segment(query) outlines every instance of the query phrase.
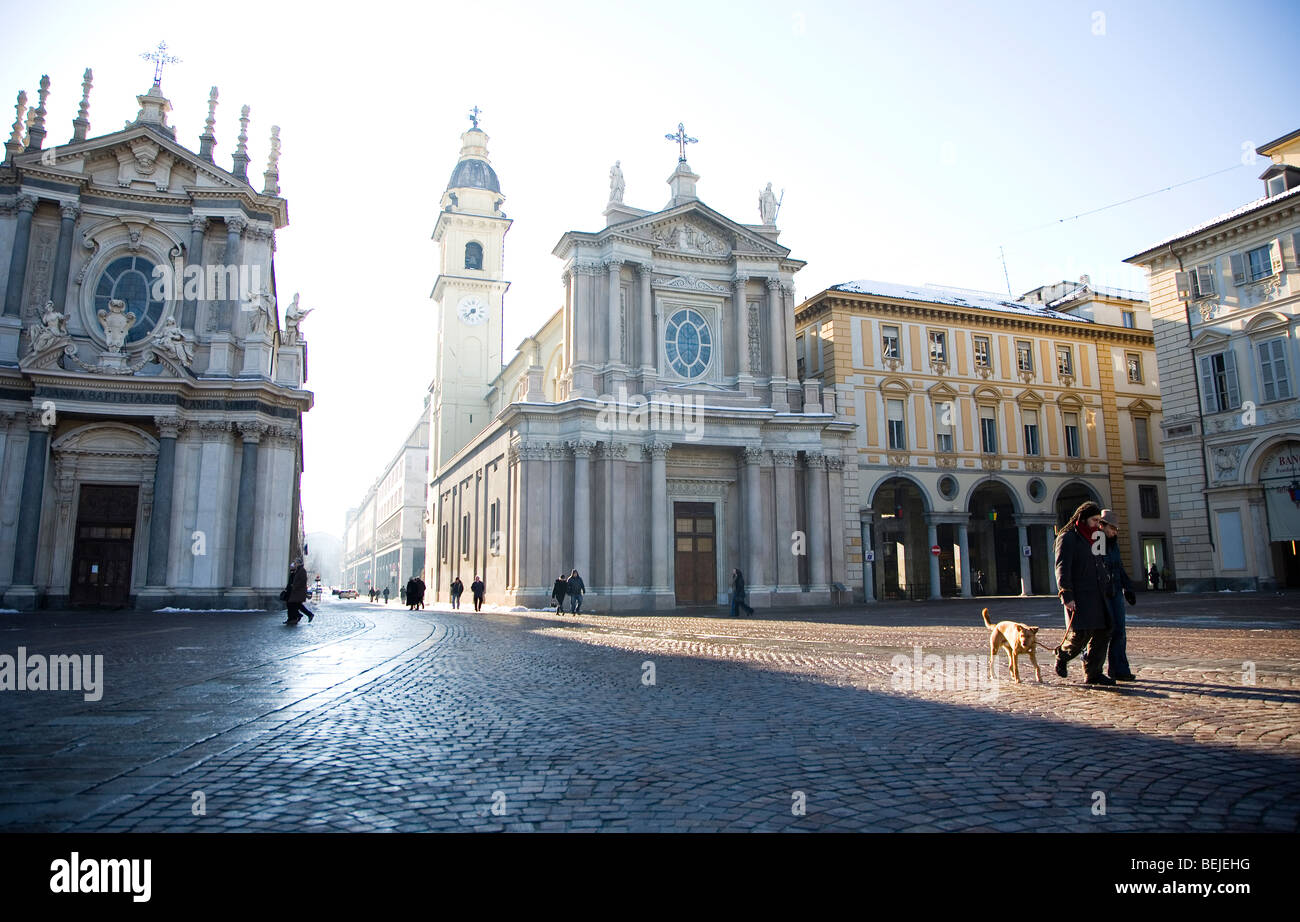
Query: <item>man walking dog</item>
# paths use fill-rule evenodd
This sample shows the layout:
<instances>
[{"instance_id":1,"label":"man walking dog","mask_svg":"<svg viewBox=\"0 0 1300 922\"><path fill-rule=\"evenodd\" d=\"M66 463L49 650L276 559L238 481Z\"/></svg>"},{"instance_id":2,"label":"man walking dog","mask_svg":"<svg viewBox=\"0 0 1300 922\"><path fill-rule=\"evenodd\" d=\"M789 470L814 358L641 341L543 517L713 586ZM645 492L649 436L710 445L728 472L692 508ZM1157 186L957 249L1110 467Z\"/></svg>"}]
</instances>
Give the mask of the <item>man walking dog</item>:
<instances>
[{"instance_id":1,"label":"man walking dog","mask_svg":"<svg viewBox=\"0 0 1300 922\"><path fill-rule=\"evenodd\" d=\"M1059 677L1068 677L1067 662L1082 653L1087 684L1113 686L1117 682L1104 674L1112 621L1106 602L1106 595L1110 586L1110 573L1104 557L1104 536L1101 530L1102 511L1096 503L1086 502L1078 507L1065 527L1058 535L1055 548L1055 565L1060 597L1066 612L1066 635L1056 654L1055 671Z\"/></svg>"}]
</instances>

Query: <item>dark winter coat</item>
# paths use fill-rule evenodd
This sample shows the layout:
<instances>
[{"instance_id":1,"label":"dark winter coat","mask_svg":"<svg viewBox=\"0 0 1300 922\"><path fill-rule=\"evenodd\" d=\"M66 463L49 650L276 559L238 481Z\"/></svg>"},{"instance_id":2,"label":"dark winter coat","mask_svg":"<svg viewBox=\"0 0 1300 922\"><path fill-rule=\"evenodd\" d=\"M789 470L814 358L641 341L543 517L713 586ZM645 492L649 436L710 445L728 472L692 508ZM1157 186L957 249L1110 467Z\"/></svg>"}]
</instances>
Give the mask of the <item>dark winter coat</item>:
<instances>
[{"instance_id":1,"label":"dark winter coat","mask_svg":"<svg viewBox=\"0 0 1300 922\"><path fill-rule=\"evenodd\" d=\"M553 586L552 598L558 603L562 603L568 591L568 582L562 578L557 578Z\"/></svg>"},{"instance_id":2,"label":"dark winter coat","mask_svg":"<svg viewBox=\"0 0 1300 922\"><path fill-rule=\"evenodd\" d=\"M732 582L732 589L734 594L738 597L743 597L745 593L745 584L742 573L738 572L737 573Z\"/></svg>"},{"instance_id":3,"label":"dark winter coat","mask_svg":"<svg viewBox=\"0 0 1300 922\"><path fill-rule=\"evenodd\" d=\"M1106 629L1112 626L1105 598L1110 584L1109 570L1103 554L1093 554L1091 543L1072 525L1058 536L1055 549L1056 577L1063 605L1072 601L1077 604L1071 623L1074 630L1087 630Z\"/></svg>"},{"instance_id":4,"label":"dark winter coat","mask_svg":"<svg viewBox=\"0 0 1300 922\"><path fill-rule=\"evenodd\" d=\"M471 592L476 597L482 597L485 592L485 583L481 580L476 580L471 583Z\"/></svg>"},{"instance_id":5,"label":"dark winter coat","mask_svg":"<svg viewBox=\"0 0 1300 922\"><path fill-rule=\"evenodd\" d=\"M567 587L567 593L572 596L576 596L585 593L585 585L580 575L573 575L568 578L566 585Z\"/></svg>"},{"instance_id":6,"label":"dark winter coat","mask_svg":"<svg viewBox=\"0 0 1300 922\"><path fill-rule=\"evenodd\" d=\"M304 603L307 598L307 575L305 567L297 566L291 572L288 586L289 594L286 601L290 603Z\"/></svg>"},{"instance_id":7,"label":"dark winter coat","mask_svg":"<svg viewBox=\"0 0 1300 922\"><path fill-rule=\"evenodd\" d=\"M421 577L415 577L413 581L415 585L415 600L417 604L422 604L426 593L426 585Z\"/></svg>"},{"instance_id":8,"label":"dark winter coat","mask_svg":"<svg viewBox=\"0 0 1300 922\"><path fill-rule=\"evenodd\" d=\"M459 596L464 593L464 584L458 576L450 585L450 594L454 596Z\"/></svg>"},{"instance_id":9,"label":"dark winter coat","mask_svg":"<svg viewBox=\"0 0 1300 922\"><path fill-rule=\"evenodd\" d=\"M409 580L405 587L405 597L407 605L414 604L420 600L420 591L416 580L414 577Z\"/></svg>"},{"instance_id":10,"label":"dark winter coat","mask_svg":"<svg viewBox=\"0 0 1300 922\"><path fill-rule=\"evenodd\" d=\"M1114 541L1108 539L1105 557L1111 579L1108 596L1116 596L1125 591L1136 591L1138 588L1129 577L1123 565L1117 537Z\"/></svg>"}]
</instances>

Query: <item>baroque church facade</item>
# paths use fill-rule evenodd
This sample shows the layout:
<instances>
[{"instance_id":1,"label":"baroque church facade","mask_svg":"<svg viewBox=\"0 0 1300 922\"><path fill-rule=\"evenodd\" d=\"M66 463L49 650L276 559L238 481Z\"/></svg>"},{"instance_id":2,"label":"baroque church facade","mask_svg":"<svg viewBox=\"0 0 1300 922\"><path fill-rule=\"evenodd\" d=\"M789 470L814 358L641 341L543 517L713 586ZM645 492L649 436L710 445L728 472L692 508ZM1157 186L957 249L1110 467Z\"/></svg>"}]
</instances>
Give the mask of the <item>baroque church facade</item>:
<instances>
[{"instance_id":1,"label":"baroque church facade","mask_svg":"<svg viewBox=\"0 0 1300 922\"><path fill-rule=\"evenodd\" d=\"M314 400L305 388L306 352L297 297L281 314L273 266L276 232L288 224L288 210L278 186L279 128L272 130L270 158L260 191L248 177L248 107L243 108L239 138L229 168L215 162L215 86L197 154L177 141L159 76L138 100L139 114L122 129L92 138L89 132L89 69L69 142L46 146L46 77L32 107L22 92L0 172L0 459L0 604L19 609L89 605L156 607L162 605L251 608L274 604L300 542L301 419Z\"/></svg>"},{"instance_id":2,"label":"baroque church facade","mask_svg":"<svg viewBox=\"0 0 1300 922\"><path fill-rule=\"evenodd\" d=\"M429 530L426 584L443 601L452 579L484 578L488 603L544 608L556 576L578 569L596 609L623 610L725 603L734 567L743 571L753 606L846 603L861 584L857 488L853 423L840 413L836 392L799 379L795 360L794 275L804 264L779 243L771 188L760 199L761 224L740 224L700 201L679 125L680 156L668 180L670 198L658 211L625 205L620 165L613 167L603 229L563 234L553 253L562 263L563 304L502 366L501 327L506 289L501 252L510 223L484 134L474 121L443 197L433 236L439 246L437 367L431 388Z\"/></svg>"}]
</instances>

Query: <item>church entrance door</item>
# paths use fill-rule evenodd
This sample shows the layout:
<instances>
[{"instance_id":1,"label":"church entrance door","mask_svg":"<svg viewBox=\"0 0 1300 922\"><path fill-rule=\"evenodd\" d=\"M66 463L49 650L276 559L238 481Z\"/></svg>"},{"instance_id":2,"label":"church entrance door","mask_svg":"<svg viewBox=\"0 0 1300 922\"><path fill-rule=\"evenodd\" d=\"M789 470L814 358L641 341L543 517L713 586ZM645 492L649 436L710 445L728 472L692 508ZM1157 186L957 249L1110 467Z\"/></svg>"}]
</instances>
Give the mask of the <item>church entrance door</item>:
<instances>
[{"instance_id":1,"label":"church entrance door","mask_svg":"<svg viewBox=\"0 0 1300 922\"><path fill-rule=\"evenodd\" d=\"M677 604L693 604L716 603L717 595L715 514L713 503L674 502L675 537L675 591Z\"/></svg>"},{"instance_id":2,"label":"church entrance door","mask_svg":"<svg viewBox=\"0 0 1300 922\"><path fill-rule=\"evenodd\" d=\"M70 601L72 605L120 607L129 603L139 486L83 485L80 492L70 588Z\"/></svg>"}]
</instances>

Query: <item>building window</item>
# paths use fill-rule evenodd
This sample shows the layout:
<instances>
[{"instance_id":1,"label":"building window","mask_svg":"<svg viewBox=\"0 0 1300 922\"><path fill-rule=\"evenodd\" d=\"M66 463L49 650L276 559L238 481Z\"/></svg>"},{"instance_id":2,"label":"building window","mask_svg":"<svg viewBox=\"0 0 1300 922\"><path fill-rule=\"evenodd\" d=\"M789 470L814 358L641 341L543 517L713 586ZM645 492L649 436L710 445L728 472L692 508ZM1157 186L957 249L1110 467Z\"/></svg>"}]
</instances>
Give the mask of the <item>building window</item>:
<instances>
[{"instance_id":1,"label":"building window","mask_svg":"<svg viewBox=\"0 0 1300 922\"><path fill-rule=\"evenodd\" d=\"M1017 368L1018 372L1032 374L1034 370L1032 343L1027 341L1017 341L1016 345L1017 361Z\"/></svg>"},{"instance_id":2,"label":"building window","mask_svg":"<svg viewBox=\"0 0 1300 922\"><path fill-rule=\"evenodd\" d=\"M800 333L796 338L796 353L797 373L798 379L802 381L805 377L807 341L805 334Z\"/></svg>"},{"instance_id":3,"label":"building window","mask_svg":"<svg viewBox=\"0 0 1300 922\"><path fill-rule=\"evenodd\" d=\"M1204 412L1215 413L1226 410L1236 409L1240 404L1239 386L1234 353L1229 350L1200 357L1199 361L1200 379Z\"/></svg>"},{"instance_id":4,"label":"building window","mask_svg":"<svg viewBox=\"0 0 1300 922\"><path fill-rule=\"evenodd\" d=\"M1190 280L1193 298L1198 299L1208 297L1216 294L1214 266L1207 264L1195 268L1190 274Z\"/></svg>"},{"instance_id":5,"label":"building window","mask_svg":"<svg viewBox=\"0 0 1300 922\"><path fill-rule=\"evenodd\" d=\"M934 404L936 444L937 452L950 453L954 451L953 434L953 423L955 416L955 405L950 401Z\"/></svg>"},{"instance_id":6,"label":"building window","mask_svg":"<svg viewBox=\"0 0 1300 922\"><path fill-rule=\"evenodd\" d=\"M1142 461L1150 461L1149 426L1147 417L1134 417L1135 441L1137 460Z\"/></svg>"},{"instance_id":7,"label":"building window","mask_svg":"<svg viewBox=\"0 0 1300 922\"><path fill-rule=\"evenodd\" d=\"M976 335L973 339L974 347L974 360L976 368L987 368L991 369L992 364L991 359L991 347L989 337Z\"/></svg>"},{"instance_id":8,"label":"building window","mask_svg":"<svg viewBox=\"0 0 1300 922\"><path fill-rule=\"evenodd\" d=\"M440 539L440 554L442 562L447 562L448 558L449 536L449 524L445 522L441 524Z\"/></svg>"},{"instance_id":9,"label":"building window","mask_svg":"<svg viewBox=\"0 0 1300 922\"><path fill-rule=\"evenodd\" d=\"M1136 327L1135 318L1135 312L1130 310L1125 310L1121 312L1122 318L1122 325L1126 328L1132 329Z\"/></svg>"},{"instance_id":10,"label":"building window","mask_svg":"<svg viewBox=\"0 0 1300 922\"><path fill-rule=\"evenodd\" d=\"M1072 351L1069 346L1056 346L1057 362L1057 367L1058 375L1063 376L1073 376L1074 372L1073 370Z\"/></svg>"},{"instance_id":11,"label":"building window","mask_svg":"<svg viewBox=\"0 0 1300 922\"><path fill-rule=\"evenodd\" d=\"M1129 383L1142 383L1143 379L1141 355L1136 353L1126 353L1128 376Z\"/></svg>"},{"instance_id":12,"label":"building window","mask_svg":"<svg viewBox=\"0 0 1300 922\"><path fill-rule=\"evenodd\" d=\"M465 248L465 253L464 268L478 270L482 270L483 266L483 249L480 243L474 242L469 242Z\"/></svg>"},{"instance_id":13,"label":"building window","mask_svg":"<svg viewBox=\"0 0 1300 922\"><path fill-rule=\"evenodd\" d=\"M897 326L882 326L882 356L886 359L901 359L901 351L899 329Z\"/></svg>"},{"instance_id":14,"label":"building window","mask_svg":"<svg viewBox=\"0 0 1300 922\"><path fill-rule=\"evenodd\" d=\"M1037 456L1041 454L1040 448L1038 414L1036 410L1024 410L1022 414L1025 445L1025 455L1030 456Z\"/></svg>"},{"instance_id":15,"label":"building window","mask_svg":"<svg viewBox=\"0 0 1300 922\"><path fill-rule=\"evenodd\" d=\"M993 407L981 406L979 410L981 438L981 445L983 453L996 454L998 450L996 419L996 412Z\"/></svg>"},{"instance_id":16,"label":"building window","mask_svg":"<svg viewBox=\"0 0 1300 922\"><path fill-rule=\"evenodd\" d=\"M907 449L906 435L904 427L904 401L900 399L888 399L887 404L888 445L889 449L902 451Z\"/></svg>"},{"instance_id":17,"label":"building window","mask_svg":"<svg viewBox=\"0 0 1300 922\"><path fill-rule=\"evenodd\" d=\"M1286 338L1277 338L1259 343L1261 378L1263 390L1263 401L1269 401L1287 399L1291 397L1291 391L1285 357Z\"/></svg>"},{"instance_id":18,"label":"building window","mask_svg":"<svg viewBox=\"0 0 1300 922\"><path fill-rule=\"evenodd\" d=\"M500 499L492 502L489 508L489 519L490 527L489 550L493 556L499 556L501 552L501 546L502 538L500 516Z\"/></svg>"},{"instance_id":19,"label":"building window","mask_svg":"<svg viewBox=\"0 0 1300 922\"><path fill-rule=\"evenodd\" d=\"M946 333L941 331L929 331L929 341L930 359L932 363L947 363L946 348Z\"/></svg>"},{"instance_id":20,"label":"building window","mask_svg":"<svg viewBox=\"0 0 1300 922\"><path fill-rule=\"evenodd\" d=\"M1066 456L1072 458L1080 458L1078 415L1071 412L1063 414Z\"/></svg>"},{"instance_id":21,"label":"building window","mask_svg":"<svg viewBox=\"0 0 1300 922\"><path fill-rule=\"evenodd\" d=\"M461 532L461 545L462 557L467 559L469 556L470 532L470 515L466 513L462 515Z\"/></svg>"},{"instance_id":22,"label":"building window","mask_svg":"<svg viewBox=\"0 0 1300 922\"><path fill-rule=\"evenodd\" d=\"M1159 518L1160 514L1159 497L1157 487L1153 485L1139 485L1140 510L1142 518Z\"/></svg>"},{"instance_id":23,"label":"building window","mask_svg":"<svg viewBox=\"0 0 1300 922\"><path fill-rule=\"evenodd\" d=\"M696 378L703 374L710 364L712 348L710 328L702 315L694 309L682 309L675 312L666 325L665 332L665 346L668 363L677 374L684 378Z\"/></svg>"},{"instance_id":24,"label":"building window","mask_svg":"<svg viewBox=\"0 0 1300 922\"><path fill-rule=\"evenodd\" d=\"M125 311L135 315L135 322L126 333L125 344L130 345L144 339L160 319L167 303L163 298L154 296L163 293L155 290L154 281L155 264L143 256L124 256L109 263L98 279L94 301L95 311L108 311L110 300L123 300L126 304ZM238 299L237 280L232 279L223 286L217 284L216 288L226 287L228 298ZM219 271L215 276L219 282L228 277Z\"/></svg>"},{"instance_id":25,"label":"building window","mask_svg":"<svg viewBox=\"0 0 1300 922\"><path fill-rule=\"evenodd\" d=\"M1248 280L1252 282L1268 277L1273 274L1271 252L1271 245L1265 245L1251 250L1246 253Z\"/></svg>"},{"instance_id":26,"label":"building window","mask_svg":"<svg viewBox=\"0 0 1300 922\"><path fill-rule=\"evenodd\" d=\"M957 496L959 489L959 485L956 479L950 475L946 475L939 480L938 487L941 494L945 499L952 500Z\"/></svg>"}]
</instances>

